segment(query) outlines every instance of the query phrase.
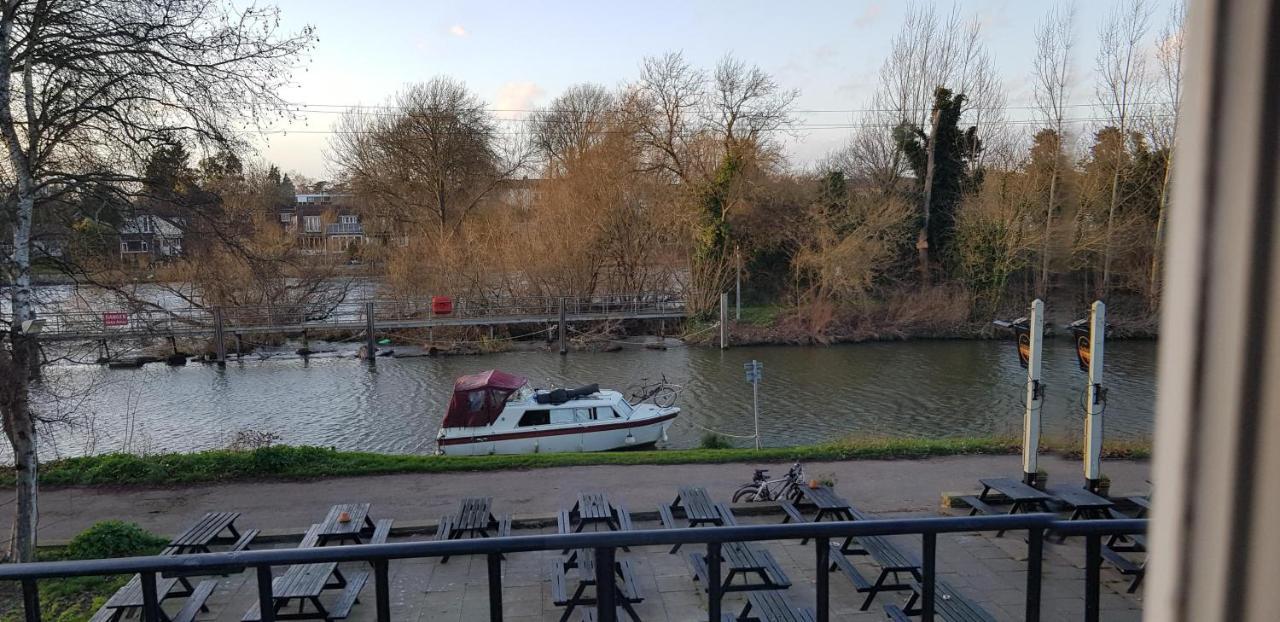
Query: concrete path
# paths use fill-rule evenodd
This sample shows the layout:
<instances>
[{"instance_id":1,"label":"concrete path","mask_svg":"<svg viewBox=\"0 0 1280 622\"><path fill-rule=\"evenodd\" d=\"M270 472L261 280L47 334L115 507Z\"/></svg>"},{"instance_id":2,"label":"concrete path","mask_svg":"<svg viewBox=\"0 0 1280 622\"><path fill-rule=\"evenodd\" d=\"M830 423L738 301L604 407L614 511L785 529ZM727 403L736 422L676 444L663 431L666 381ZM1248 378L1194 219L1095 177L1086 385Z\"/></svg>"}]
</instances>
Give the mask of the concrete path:
<instances>
[{"instance_id":1,"label":"concrete path","mask_svg":"<svg viewBox=\"0 0 1280 622\"><path fill-rule=\"evenodd\" d=\"M558 508L570 506L579 490L605 490L633 511L651 510L673 498L676 486L691 483L705 486L715 499L728 499L739 485L750 480L753 467L768 467L774 477L782 475L789 465L739 463L718 465L602 466L439 474L408 474L299 481L251 482L159 488L61 488L41 492L39 535L42 545L66 540L98 521L109 519L131 520L160 535L174 535L208 510L240 510L240 527L263 529L265 533L301 533L310 524L323 517L332 504L346 502L371 502L373 516L394 518L398 524L435 521L441 515L455 511L459 499L465 496L493 496L495 511L522 517L553 515ZM976 490L978 477L1003 476L1016 477L1020 472L1020 457L1010 456L961 456L913 460L865 460L805 463L808 476L836 480L839 492L864 511L876 513L911 513L936 511L942 492ZM1114 491L1124 494L1148 491L1149 463L1112 461L1104 465ZM1080 463L1050 456L1042 458L1040 465L1050 473L1050 485L1083 483ZM13 492L9 489L0 500L0 532L10 531Z\"/></svg>"}]
</instances>

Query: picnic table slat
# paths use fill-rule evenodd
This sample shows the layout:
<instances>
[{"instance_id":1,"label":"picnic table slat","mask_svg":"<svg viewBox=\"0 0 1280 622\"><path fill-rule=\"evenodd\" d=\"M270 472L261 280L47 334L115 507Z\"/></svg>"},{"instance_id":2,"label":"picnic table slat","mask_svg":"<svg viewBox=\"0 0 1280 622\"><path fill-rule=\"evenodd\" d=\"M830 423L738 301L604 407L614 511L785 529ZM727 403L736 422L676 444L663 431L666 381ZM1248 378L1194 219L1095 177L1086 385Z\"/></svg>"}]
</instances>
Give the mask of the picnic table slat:
<instances>
[{"instance_id":1,"label":"picnic table slat","mask_svg":"<svg viewBox=\"0 0 1280 622\"><path fill-rule=\"evenodd\" d=\"M1053 496L1024 483L1010 478L987 478L978 480L985 488L996 491L1013 501L1046 501L1053 500Z\"/></svg>"}]
</instances>

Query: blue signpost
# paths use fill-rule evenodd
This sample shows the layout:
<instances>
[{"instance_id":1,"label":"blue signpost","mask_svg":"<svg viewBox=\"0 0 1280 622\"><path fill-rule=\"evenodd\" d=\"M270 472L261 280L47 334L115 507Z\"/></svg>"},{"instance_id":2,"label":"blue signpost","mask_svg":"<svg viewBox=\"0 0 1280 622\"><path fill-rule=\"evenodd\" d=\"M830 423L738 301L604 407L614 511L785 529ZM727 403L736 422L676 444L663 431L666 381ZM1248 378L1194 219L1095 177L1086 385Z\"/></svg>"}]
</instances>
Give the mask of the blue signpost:
<instances>
[{"instance_id":1,"label":"blue signpost","mask_svg":"<svg viewBox=\"0 0 1280 622\"><path fill-rule=\"evenodd\" d=\"M753 391L753 412L755 432L754 434L756 449L761 449L761 442L759 428L758 386L762 378L763 370L763 363L755 360L744 364L746 380L752 385Z\"/></svg>"}]
</instances>

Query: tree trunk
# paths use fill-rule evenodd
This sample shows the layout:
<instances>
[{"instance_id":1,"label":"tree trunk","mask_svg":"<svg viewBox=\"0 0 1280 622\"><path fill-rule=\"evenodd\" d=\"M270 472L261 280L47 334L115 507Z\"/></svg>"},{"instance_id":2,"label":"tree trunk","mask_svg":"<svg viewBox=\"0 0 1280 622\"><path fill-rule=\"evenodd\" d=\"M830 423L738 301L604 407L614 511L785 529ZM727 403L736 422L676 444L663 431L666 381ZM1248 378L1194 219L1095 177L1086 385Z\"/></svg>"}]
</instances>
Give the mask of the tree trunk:
<instances>
[{"instance_id":1,"label":"tree trunk","mask_svg":"<svg viewBox=\"0 0 1280 622\"><path fill-rule=\"evenodd\" d=\"M30 339L14 330L10 334L12 345L7 361L0 365L0 382L6 386L0 399L0 410L3 414L4 429L14 453L16 501L13 529L7 552L8 560L24 562L35 561L37 501L37 434L28 399L30 361L34 356L34 344Z\"/></svg>"},{"instance_id":2,"label":"tree trunk","mask_svg":"<svg viewBox=\"0 0 1280 622\"><path fill-rule=\"evenodd\" d=\"M1056 191L1058 179L1058 159L1055 153L1055 161L1051 173L1048 201L1042 248L1042 261L1040 278L1036 290L1037 297L1043 300L1047 295L1049 272L1049 265L1053 211L1056 204Z\"/></svg>"},{"instance_id":3,"label":"tree trunk","mask_svg":"<svg viewBox=\"0 0 1280 622\"><path fill-rule=\"evenodd\" d=\"M931 211L931 204L935 165L936 142L939 122L940 122L940 110L933 110L929 140L929 147L923 193L922 220L922 226L919 233L916 246L918 251L922 285L927 288L931 283L929 256L929 230Z\"/></svg>"},{"instance_id":4,"label":"tree trunk","mask_svg":"<svg viewBox=\"0 0 1280 622\"><path fill-rule=\"evenodd\" d=\"M1121 164L1120 160L1121 156L1118 156L1113 176L1110 201L1104 243L1102 272L1096 298L1105 301L1109 289L1112 255L1112 239L1114 218L1117 207Z\"/></svg>"},{"instance_id":5,"label":"tree trunk","mask_svg":"<svg viewBox=\"0 0 1280 622\"><path fill-rule=\"evenodd\" d=\"M1158 309L1160 297L1164 231L1172 166L1172 150L1170 150L1165 165L1164 177L1162 183L1151 264L1149 288L1149 308L1153 311Z\"/></svg>"}]
</instances>

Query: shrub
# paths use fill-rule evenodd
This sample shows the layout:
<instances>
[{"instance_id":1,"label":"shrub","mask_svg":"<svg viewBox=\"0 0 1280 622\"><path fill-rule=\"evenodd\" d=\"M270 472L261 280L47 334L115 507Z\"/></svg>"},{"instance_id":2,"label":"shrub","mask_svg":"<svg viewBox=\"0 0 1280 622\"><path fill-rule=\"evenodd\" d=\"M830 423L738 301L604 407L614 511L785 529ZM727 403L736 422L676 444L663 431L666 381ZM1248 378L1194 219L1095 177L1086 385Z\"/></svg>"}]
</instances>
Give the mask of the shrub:
<instances>
[{"instance_id":1,"label":"shrub","mask_svg":"<svg viewBox=\"0 0 1280 622\"><path fill-rule=\"evenodd\" d=\"M707 432L701 439L700 445L702 449L710 449L714 450L723 449L729 449L733 447L727 438L712 432Z\"/></svg>"},{"instance_id":2,"label":"shrub","mask_svg":"<svg viewBox=\"0 0 1280 622\"><path fill-rule=\"evenodd\" d=\"M124 557L154 554L166 545L167 541L143 529L136 524L115 520L108 520L99 522L78 535L68 544L66 552L70 559L94 559Z\"/></svg>"}]
</instances>

